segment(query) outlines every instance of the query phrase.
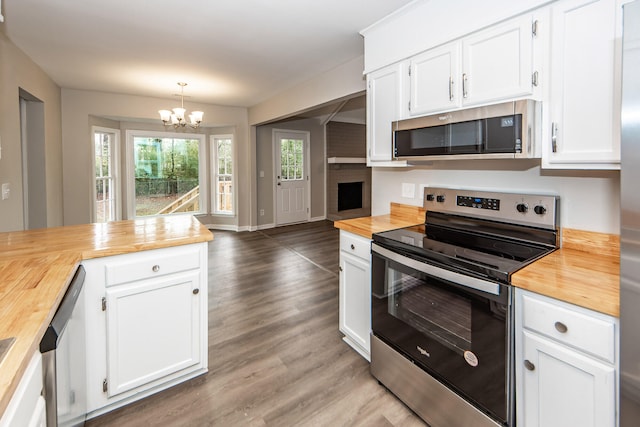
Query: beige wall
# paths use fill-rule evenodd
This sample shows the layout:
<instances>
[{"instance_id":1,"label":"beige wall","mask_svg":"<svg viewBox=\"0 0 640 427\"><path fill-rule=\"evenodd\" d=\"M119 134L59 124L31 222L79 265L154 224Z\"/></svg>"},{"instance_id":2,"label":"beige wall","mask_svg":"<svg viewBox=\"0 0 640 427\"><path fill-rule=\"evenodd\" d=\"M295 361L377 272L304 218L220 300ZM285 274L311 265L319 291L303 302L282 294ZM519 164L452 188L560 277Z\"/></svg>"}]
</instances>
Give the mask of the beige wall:
<instances>
[{"instance_id":1,"label":"beige wall","mask_svg":"<svg viewBox=\"0 0 640 427\"><path fill-rule=\"evenodd\" d=\"M46 188L46 214L48 226L63 225L62 146L61 129L60 88L32 61L5 36L3 24L0 24L0 135L2 150L0 161L0 183L9 183L11 187L11 194L8 200L0 200L0 231L11 231L24 229L22 163L19 100L19 88L23 89L44 103L45 164Z\"/></svg>"},{"instance_id":2,"label":"beige wall","mask_svg":"<svg viewBox=\"0 0 640 427\"><path fill-rule=\"evenodd\" d=\"M361 56L327 72L321 74L301 84L291 88L249 109L249 125L257 125L289 117L293 114L310 110L323 105L361 93L366 90L366 80L363 74L364 64L364 57Z\"/></svg>"},{"instance_id":3,"label":"beige wall","mask_svg":"<svg viewBox=\"0 0 640 427\"><path fill-rule=\"evenodd\" d=\"M257 212L264 208L265 215L257 217L257 227L269 227L275 224L274 212L274 185L275 179L273 153L273 129L286 130L306 131L310 132L310 170L311 198L310 215L311 219L325 218L325 135L324 126L314 119L293 120L257 127L256 148L256 165L257 171L264 171L264 178L257 174Z\"/></svg>"},{"instance_id":4,"label":"beige wall","mask_svg":"<svg viewBox=\"0 0 640 427\"><path fill-rule=\"evenodd\" d=\"M62 97L63 151L65 162L63 179L65 192L64 197L65 224L70 225L91 222L92 177L93 171L91 167L92 146L90 134L91 124L99 124L96 118L107 118L120 123L121 134L121 146L125 143L124 133L125 129L153 129L164 130L157 115L157 110L172 104L174 100L68 89L62 89ZM227 217L220 220L224 224L231 222L236 228L249 225L250 199L249 191L251 150L248 143L247 109L238 107L227 107L204 104L190 103L186 108L203 110L205 119L204 128L198 129L195 133L208 133L207 127L222 128L226 131L233 130L236 145L237 195L237 215L231 219Z\"/></svg>"}]
</instances>

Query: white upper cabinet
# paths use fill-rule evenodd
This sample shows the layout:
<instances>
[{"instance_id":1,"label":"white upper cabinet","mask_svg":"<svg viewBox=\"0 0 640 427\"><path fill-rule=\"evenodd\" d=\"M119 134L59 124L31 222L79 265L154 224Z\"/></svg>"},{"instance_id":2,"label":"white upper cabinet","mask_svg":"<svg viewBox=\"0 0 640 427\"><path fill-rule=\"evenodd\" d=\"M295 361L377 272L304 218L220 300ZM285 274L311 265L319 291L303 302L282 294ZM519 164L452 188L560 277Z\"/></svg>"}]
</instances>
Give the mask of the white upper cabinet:
<instances>
[{"instance_id":1,"label":"white upper cabinet","mask_svg":"<svg viewBox=\"0 0 640 427\"><path fill-rule=\"evenodd\" d=\"M552 5L551 53L550 68L549 119L544 127L543 148L543 166L549 168L618 169L620 158L620 137L619 132L620 74L620 27L617 23L622 10L617 0L565 0Z\"/></svg>"},{"instance_id":2,"label":"white upper cabinet","mask_svg":"<svg viewBox=\"0 0 640 427\"><path fill-rule=\"evenodd\" d=\"M394 165L392 161L392 122L400 119L402 102L404 67L400 62L384 68L368 75L367 98L367 166L389 166Z\"/></svg>"},{"instance_id":3,"label":"white upper cabinet","mask_svg":"<svg viewBox=\"0 0 640 427\"><path fill-rule=\"evenodd\" d=\"M533 60L534 22L532 15L527 14L462 39L463 66L462 73L462 105L477 104L532 95L536 78L534 74Z\"/></svg>"},{"instance_id":4,"label":"white upper cabinet","mask_svg":"<svg viewBox=\"0 0 640 427\"><path fill-rule=\"evenodd\" d=\"M410 60L410 91L409 115L418 116L431 112L448 110L459 106L459 97L458 93L460 70L461 45L458 41L417 55Z\"/></svg>"},{"instance_id":5,"label":"white upper cabinet","mask_svg":"<svg viewBox=\"0 0 640 427\"><path fill-rule=\"evenodd\" d=\"M410 59L410 91L409 116L418 116L430 113L449 110L469 105L475 105L503 100L533 96L539 74L534 68L534 47L536 20L532 14L527 14L494 26L443 46L429 50Z\"/></svg>"}]
</instances>

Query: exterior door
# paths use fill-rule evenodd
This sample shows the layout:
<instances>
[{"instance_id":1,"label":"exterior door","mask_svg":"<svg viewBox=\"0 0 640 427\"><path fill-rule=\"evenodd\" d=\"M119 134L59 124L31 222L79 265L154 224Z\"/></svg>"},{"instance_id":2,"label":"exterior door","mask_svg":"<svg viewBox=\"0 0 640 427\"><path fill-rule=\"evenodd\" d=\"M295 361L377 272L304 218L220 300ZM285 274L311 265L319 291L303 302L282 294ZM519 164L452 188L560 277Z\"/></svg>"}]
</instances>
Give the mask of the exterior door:
<instances>
[{"instance_id":1,"label":"exterior door","mask_svg":"<svg viewBox=\"0 0 640 427\"><path fill-rule=\"evenodd\" d=\"M274 131L274 142L276 185L275 221L276 225L308 221L309 217L308 200L309 191L308 166L307 156L309 136L307 132L283 131Z\"/></svg>"}]
</instances>

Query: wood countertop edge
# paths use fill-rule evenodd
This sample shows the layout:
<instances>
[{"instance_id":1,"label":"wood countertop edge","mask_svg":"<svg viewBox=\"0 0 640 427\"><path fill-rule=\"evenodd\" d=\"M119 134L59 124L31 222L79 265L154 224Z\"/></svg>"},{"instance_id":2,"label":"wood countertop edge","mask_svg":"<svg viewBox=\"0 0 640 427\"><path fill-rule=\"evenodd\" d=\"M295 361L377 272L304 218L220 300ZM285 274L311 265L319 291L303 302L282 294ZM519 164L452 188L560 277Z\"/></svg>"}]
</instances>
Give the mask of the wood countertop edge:
<instances>
[{"instance_id":1,"label":"wood countertop edge","mask_svg":"<svg viewBox=\"0 0 640 427\"><path fill-rule=\"evenodd\" d=\"M65 261L66 271L54 298L48 298L49 306L47 313L40 313L38 318L32 321L37 327L32 327L23 332L14 333L0 327L0 335L9 334L5 336L0 336L0 339L14 336L16 340L11 347L0 364L0 418L3 416L12 397L30 362L35 351L39 351L39 343L54 315L78 266L84 260L178 246L207 242L214 239L213 233L200 223L193 235L166 238L162 240L152 240L128 244L119 244L112 247L65 249L58 252L59 257ZM6 256L0 257L0 261L9 262L16 259L31 260L38 260L45 257L46 250L39 253L18 253L14 256ZM14 235L20 232L10 232ZM86 227L92 227L89 223ZM198 220L194 218L192 222Z\"/></svg>"}]
</instances>

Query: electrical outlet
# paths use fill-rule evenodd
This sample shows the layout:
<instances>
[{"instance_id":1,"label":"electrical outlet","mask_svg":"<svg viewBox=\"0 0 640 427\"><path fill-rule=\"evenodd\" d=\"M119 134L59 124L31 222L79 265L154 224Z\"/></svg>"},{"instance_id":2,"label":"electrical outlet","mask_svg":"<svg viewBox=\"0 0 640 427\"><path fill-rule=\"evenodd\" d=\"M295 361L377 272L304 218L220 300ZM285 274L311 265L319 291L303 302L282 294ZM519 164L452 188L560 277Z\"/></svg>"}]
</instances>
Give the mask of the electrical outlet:
<instances>
[{"instance_id":1,"label":"electrical outlet","mask_svg":"<svg viewBox=\"0 0 640 427\"><path fill-rule=\"evenodd\" d=\"M402 197L407 198L415 198L415 184L411 183L402 183Z\"/></svg>"},{"instance_id":2,"label":"electrical outlet","mask_svg":"<svg viewBox=\"0 0 640 427\"><path fill-rule=\"evenodd\" d=\"M264 216L265 211L263 210L265 209L260 209L259 211L259 215L262 216Z\"/></svg>"}]
</instances>

